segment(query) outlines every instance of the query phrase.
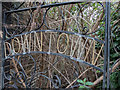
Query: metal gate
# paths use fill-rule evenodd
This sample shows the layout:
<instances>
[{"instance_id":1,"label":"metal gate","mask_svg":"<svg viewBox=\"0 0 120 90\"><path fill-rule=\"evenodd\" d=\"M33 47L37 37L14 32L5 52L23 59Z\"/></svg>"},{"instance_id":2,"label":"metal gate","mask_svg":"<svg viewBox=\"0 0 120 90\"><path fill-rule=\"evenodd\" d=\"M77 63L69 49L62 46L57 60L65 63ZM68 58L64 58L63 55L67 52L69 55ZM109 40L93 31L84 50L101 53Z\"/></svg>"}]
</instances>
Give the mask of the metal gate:
<instances>
[{"instance_id":1,"label":"metal gate","mask_svg":"<svg viewBox=\"0 0 120 90\"><path fill-rule=\"evenodd\" d=\"M100 6L105 12L105 40L98 40L94 34L96 32L90 32L89 27L84 27L80 28L79 21L84 22L86 21L83 19L79 19L80 11L84 8L87 3L83 3L81 7L77 11L72 13L77 13L76 17L65 17L65 15L71 15L70 11L65 9L64 10L65 6L70 7L70 5L78 5L83 2L65 2L63 3L56 3L45 5L39 5L34 7L24 8L18 9L25 3L22 3L19 7L14 10L4 12L3 32L3 43L2 47L3 57L3 77L4 75L3 82L3 88L10 88L8 87L17 88L73 88L78 87L83 85L79 83L79 80L88 70L101 72L103 75L103 88L105 88L106 78L106 72L107 74L107 88L109 88L109 56L110 52L109 50L110 30L110 2L106 2L106 8L99 2L97 2ZM101 60L103 60L104 68L100 68L97 64ZM51 24L53 21L49 21L50 18L57 17L58 22L54 20L55 25ZM95 51L95 45L100 44L100 48ZM104 56L99 55L102 53L104 47ZM8 18L11 18L11 22L9 24ZM87 77L90 81L92 75ZM70 25L66 22L71 22L74 23ZM71 72L71 75L67 75L67 72ZM89 3L95 3L94 1ZM41 14L38 12L44 12ZM86 86L84 87L91 88ZM83 72L79 70L85 71ZM80 31L83 30L84 32ZM40 20L37 19L40 18Z\"/></svg>"}]
</instances>

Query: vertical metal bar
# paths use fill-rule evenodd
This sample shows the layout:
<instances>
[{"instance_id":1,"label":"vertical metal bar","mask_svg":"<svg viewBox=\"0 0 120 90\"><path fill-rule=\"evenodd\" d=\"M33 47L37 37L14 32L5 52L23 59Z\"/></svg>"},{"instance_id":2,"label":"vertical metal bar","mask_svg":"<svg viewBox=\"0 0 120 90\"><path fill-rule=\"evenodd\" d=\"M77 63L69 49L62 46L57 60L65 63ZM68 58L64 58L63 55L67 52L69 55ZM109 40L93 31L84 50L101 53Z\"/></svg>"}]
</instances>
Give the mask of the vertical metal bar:
<instances>
[{"instance_id":1,"label":"vertical metal bar","mask_svg":"<svg viewBox=\"0 0 120 90\"><path fill-rule=\"evenodd\" d=\"M107 11L106 10L107 15L106 19L108 20L106 20L107 26L107 42L108 43L107 46L108 44L107 49L108 47L107 51L108 49L107 54L108 54L107 61L107 89L109 90L110 74L109 69L110 65L109 67L110 57L110 0L106 3Z\"/></svg>"},{"instance_id":2,"label":"vertical metal bar","mask_svg":"<svg viewBox=\"0 0 120 90\"><path fill-rule=\"evenodd\" d=\"M2 46L1 48L2 44L2 38L1 40L2 36L2 2L0 0L0 37L1 35L0 40L0 52L1 54L2 52ZM0 56L0 90L3 88L2 85L2 76L3 78L2 73L2 57L0 53Z\"/></svg>"},{"instance_id":3,"label":"vertical metal bar","mask_svg":"<svg viewBox=\"0 0 120 90\"><path fill-rule=\"evenodd\" d=\"M105 86L106 82L105 84L106 80L106 72L107 60L107 24L105 20L105 40L104 53L104 67L103 80L103 90L105 90ZM107 6L105 9L105 18L108 18L107 17L107 12L106 14L107 10ZM106 1L106 3L107 3L107 2ZM106 19L106 20L107 20L108 19Z\"/></svg>"},{"instance_id":4,"label":"vertical metal bar","mask_svg":"<svg viewBox=\"0 0 120 90\"><path fill-rule=\"evenodd\" d=\"M105 86L106 82L105 84L106 80L106 69L107 71L107 89L109 89L109 81L110 77L109 68L110 54L110 1L108 0L106 0L106 4L105 13L105 19L106 17L105 24L105 41L104 54L104 73L103 77L104 75L103 80L103 89L105 89Z\"/></svg>"},{"instance_id":5,"label":"vertical metal bar","mask_svg":"<svg viewBox=\"0 0 120 90\"><path fill-rule=\"evenodd\" d=\"M2 44L2 77L3 75L2 80L2 88L4 88L4 63L5 53L4 49L5 45L4 47L4 41L6 38L6 33L4 27L5 22L6 18L5 12L2 13L4 13L3 16L3 25L2 29L3 33Z\"/></svg>"},{"instance_id":6,"label":"vertical metal bar","mask_svg":"<svg viewBox=\"0 0 120 90\"><path fill-rule=\"evenodd\" d=\"M107 60L107 50L106 49L107 45L106 41L106 37L105 36L105 40L104 53L104 66L103 79L103 90L105 90L106 77L106 72ZM105 32L106 34L106 29Z\"/></svg>"}]
</instances>

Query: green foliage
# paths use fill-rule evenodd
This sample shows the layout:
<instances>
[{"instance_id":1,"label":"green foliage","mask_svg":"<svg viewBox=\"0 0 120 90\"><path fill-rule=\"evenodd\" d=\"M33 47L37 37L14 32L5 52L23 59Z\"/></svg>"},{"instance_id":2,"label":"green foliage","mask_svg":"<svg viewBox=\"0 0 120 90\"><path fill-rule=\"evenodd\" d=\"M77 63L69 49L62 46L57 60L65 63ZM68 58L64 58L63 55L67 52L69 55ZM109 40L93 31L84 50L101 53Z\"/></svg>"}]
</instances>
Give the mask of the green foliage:
<instances>
[{"instance_id":1,"label":"green foliage","mask_svg":"<svg viewBox=\"0 0 120 90\"><path fill-rule=\"evenodd\" d=\"M117 60L115 59L119 58L120 54L120 33L117 29L113 32L112 33L111 38L112 36L112 42L110 50L111 51L110 54L111 52L110 58L113 60Z\"/></svg>"},{"instance_id":2,"label":"green foliage","mask_svg":"<svg viewBox=\"0 0 120 90\"><path fill-rule=\"evenodd\" d=\"M85 77L84 80L78 80L76 81L84 86L82 86L78 87L81 88L87 88L85 86L89 86L94 84L93 83L88 81L87 82Z\"/></svg>"},{"instance_id":3,"label":"green foliage","mask_svg":"<svg viewBox=\"0 0 120 90\"><path fill-rule=\"evenodd\" d=\"M111 88L120 88L120 71L115 71L117 72L112 73L110 76L111 83L110 84Z\"/></svg>"},{"instance_id":4,"label":"green foliage","mask_svg":"<svg viewBox=\"0 0 120 90\"><path fill-rule=\"evenodd\" d=\"M120 16L119 10L120 2L118 3L111 3L111 11L110 15L111 19L110 23L111 27L111 35L110 40L111 38L110 42L111 40L110 44L111 42L110 47L110 61L111 61L115 62L119 57L120 59L120 27L119 25L120 21L116 23L115 22L119 20L119 16ZM118 69L110 75L110 84L111 82L110 87L113 88L120 88L120 70ZM102 40L105 40L105 21L102 20L100 23L99 28L101 30L99 30L95 33L97 37L95 38L98 38ZM99 49L101 47L99 43L98 42L95 46L96 49ZM92 5L95 7L95 4ZM96 73L99 73L97 70Z\"/></svg>"},{"instance_id":5,"label":"green foliage","mask_svg":"<svg viewBox=\"0 0 120 90\"><path fill-rule=\"evenodd\" d=\"M84 84L84 81L82 80L77 80L77 82Z\"/></svg>"},{"instance_id":6,"label":"green foliage","mask_svg":"<svg viewBox=\"0 0 120 90\"><path fill-rule=\"evenodd\" d=\"M96 73L100 73L100 71L98 70L96 70Z\"/></svg>"}]
</instances>

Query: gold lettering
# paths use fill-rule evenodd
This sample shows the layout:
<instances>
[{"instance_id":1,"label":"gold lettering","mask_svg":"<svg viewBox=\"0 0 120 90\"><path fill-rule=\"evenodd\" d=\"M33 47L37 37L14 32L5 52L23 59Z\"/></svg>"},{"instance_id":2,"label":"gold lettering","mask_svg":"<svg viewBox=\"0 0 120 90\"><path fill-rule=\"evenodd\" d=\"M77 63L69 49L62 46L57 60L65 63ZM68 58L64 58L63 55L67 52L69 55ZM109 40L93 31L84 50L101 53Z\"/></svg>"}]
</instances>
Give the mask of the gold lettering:
<instances>
[{"instance_id":1,"label":"gold lettering","mask_svg":"<svg viewBox=\"0 0 120 90\"><path fill-rule=\"evenodd\" d=\"M31 49L28 48L30 48L28 42L28 35L25 35L23 39L23 36L21 36L21 40L23 53L28 52L26 51ZM26 44L27 44L27 45L26 46ZM28 50L26 50L26 49L27 49Z\"/></svg>"},{"instance_id":2,"label":"gold lettering","mask_svg":"<svg viewBox=\"0 0 120 90\"><path fill-rule=\"evenodd\" d=\"M75 40L73 40L74 38L72 36L72 44L71 47L70 55L72 58L74 54L75 52L75 51L79 45L79 40L81 43L80 37L78 37L77 41ZM77 42L75 44L74 46L74 42ZM78 57L78 56L77 55L77 57Z\"/></svg>"},{"instance_id":3,"label":"gold lettering","mask_svg":"<svg viewBox=\"0 0 120 90\"><path fill-rule=\"evenodd\" d=\"M35 45L34 49L34 52L36 50L35 47L38 45L39 51L42 51L42 42L43 38L42 35L42 31L41 34L41 39L40 41L38 35L35 31L34 34L34 47ZM37 39L37 44L36 42Z\"/></svg>"},{"instance_id":4,"label":"gold lettering","mask_svg":"<svg viewBox=\"0 0 120 90\"><path fill-rule=\"evenodd\" d=\"M59 53L65 53L68 47L69 43L69 38L67 34L63 33L59 35L57 42L57 49ZM59 45L60 39L64 34L67 38L67 44L64 50L65 51L60 51L60 49Z\"/></svg>"},{"instance_id":5,"label":"gold lettering","mask_svg":"<svg viewBox=\"0 0 120 90\"><path fill-rule=\"evenodd\" d=\"M11 48L11 44L7 42L5 42L4 45L5 53L5 57L10 55L14 53L13 52ZM9 54L6 53L6 50L8 50Z\"/></svg>"},{"instance_id":6,"label":"gold lettering","mask_svg":"<svg viewBox=\"0 0 120 90\"><path fill-rule=\"evenodd\" d=\"M20 43L19 39L15 37L13 40L12 38L12 48L14 52L15 53L19 53L20 51ZM14 42L18 43L18 47L15 47L14 48L15 43ZM19 50L17 52L15 49L16 48ZM15 40L16 39L16 42Z\"/></svg>"}]
</instances>

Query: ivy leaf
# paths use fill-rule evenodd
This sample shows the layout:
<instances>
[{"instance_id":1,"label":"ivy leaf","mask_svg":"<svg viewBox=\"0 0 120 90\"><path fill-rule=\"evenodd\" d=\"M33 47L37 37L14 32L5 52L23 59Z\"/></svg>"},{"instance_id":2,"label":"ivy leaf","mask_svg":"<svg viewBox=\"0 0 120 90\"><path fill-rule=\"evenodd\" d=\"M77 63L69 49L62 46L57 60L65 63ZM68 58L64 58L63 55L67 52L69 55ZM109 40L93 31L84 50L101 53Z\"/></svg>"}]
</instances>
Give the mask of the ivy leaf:
<instances>
[{"instance_id":1,"label":"ivy leaf","mask_svg":"<svg viewBox=\"0 0 120 90\"><path fill-rule=\"evenodd\" d=\"M94 8L95 7L95 3L93 3Z\"/></svg>"},{"instance_id":2,"label":"ivy leaf","mask_svg":"<svg viewBox=\"0 0 120 90\"><path fill-rule=\"evenodd\" d=\"M79 88L86 88L84 86L80 86Z\"/></svg>"},{"instance_id":3,"label":"ivy leaf","mask_svg":"<svg viewBox=\"0 0 120 90\"><path fill-rule=\"evenodd\" d=\"M97 69L96 73L100 73L99 69L98 71Z\"/></svg>"},{"instance_id":4,"label":"ivy leaf","mask_svg":"<svg viewBox=\"0 0 120 90\"><path fill-rule=\"evenodd\" d=\"M93 9L95 10L99 9L97 8Z\"/></svg>"},{"instance_id":5,"label":"ivy leaf","mask_svg":"<svg viewBox=\"0 0 120 90\"><path fill-rule=\"evenodd\" d=\"M93 85L93 83L91 82L87 82L84 84L89 85Z\"/></svg>"},{"instance_id":6,"label":"ivy leaf","mask_svg":"<svg viewBox=\"0 0 120 90\"><path fill-rule=\"evenodd\" d=\"M85 83L81 80L77 80L78 83L80 83L84 84Z\"/></svg>"},{"instance_id":7,"label":"ivy leaf","mask_svg":"<svg viewBox=\"0 0 120 90\"><path fill-rule=\"evenodd\" d=\"M83 81L86 82L86 78L85 77Z\"/></svg>"},{"instance_id":8,"label":"ivy leaf","mask_svg":"<svg viewBox=\"0 0 120 90\"><path fill-rule=\"evenodd\" d=\"M85 2L80 3L83 4L85 4Z\"/></svg>"},{"instance_id":9,"label":"ivy leaf","mask_svg":"<svg viewBox=\"0 0 120 90\"><path fill-rule=\"evenodd\" d=\"M120 37L117 37L116 39L117 41L120 40Z\"/></svg>"},{"instance_id":10,"label":"ivy leaf","mask_svg":"<svg viewBox=\"0 0 120 90\"><path fill-rule=\"evenodd\" d=\"M118 78L118 84L120 87L120 78ZM120 77L120 71L118 74L118 77Z\"/></svg>"}]
</instances>

